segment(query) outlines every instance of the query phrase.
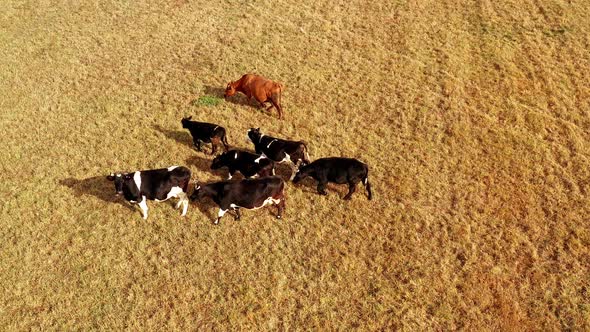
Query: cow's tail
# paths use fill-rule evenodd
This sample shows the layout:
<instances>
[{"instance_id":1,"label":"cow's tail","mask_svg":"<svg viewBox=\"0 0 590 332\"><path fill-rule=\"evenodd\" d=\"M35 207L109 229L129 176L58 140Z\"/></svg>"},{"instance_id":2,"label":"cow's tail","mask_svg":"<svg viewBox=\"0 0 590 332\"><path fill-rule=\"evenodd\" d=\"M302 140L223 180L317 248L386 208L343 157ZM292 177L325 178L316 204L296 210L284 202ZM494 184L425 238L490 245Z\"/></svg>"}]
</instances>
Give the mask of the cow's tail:
<instances>
[{"instance_id":1,"label":"cow's tail","mask_svg":"<svg viewBox=\"0 0 590 332\"><path fill-rule=\"evenodd\" d=\"M225 130L224 129L222 136L222 142L224 146L225 150L226 153L229 149L229 144L228 144Z\"/></svg>"},{"instance_id":2,"label":"cow's tail","mask_svg":"<svg viewBox=\"0 0 590 332\"><path fill-rule=\"evenodd\" d=\"M368 200L371 200L372 198L371 186L368 179L368 166L365 165L365 174L363 180L362 180L368 195Z\"/></svg>"}]
</instances>

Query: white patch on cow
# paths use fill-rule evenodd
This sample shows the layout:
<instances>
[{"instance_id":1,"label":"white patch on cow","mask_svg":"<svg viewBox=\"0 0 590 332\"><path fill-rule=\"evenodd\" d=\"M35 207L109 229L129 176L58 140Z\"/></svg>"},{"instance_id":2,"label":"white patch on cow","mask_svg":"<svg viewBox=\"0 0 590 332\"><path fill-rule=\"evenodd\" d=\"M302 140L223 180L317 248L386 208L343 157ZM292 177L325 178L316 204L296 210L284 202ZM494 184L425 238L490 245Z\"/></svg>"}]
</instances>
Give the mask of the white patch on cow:
<instances>
[{"instance_id":1,"label":"white patch on cow","mask_svg":"<svg viewBox=\"0 0 590 332\"><path fill-rule=\"evenodd\" d=\"M180 197L179 194L184 192L183 191L181 187L175 186L176 187L172 187L168 194L166 198L162 200L155 199L155 201L160 202L165 201L171 198L176 197Z\"/></svg>"},{"instance_id":2,"label":"white patch on cow","mask_svg":"<svg viewBox=\"0 0 590 332\"><path fill-rule=\"evenodd\" d=\"M276 141L277 141L277 139L273 139L267 146L267 148L270 148L271 144Z\"/></svg>"},{"instance_id":3,"label":"white patch on cow","mask_svg":"<svg viewBox=\"0 0 590 332\"><path fill-rule=\"evenodd\" d=\"M215 127L212 131L213 132L218 128L220 127L218 125L216 126Z\"/></svg>"},{"instance_id":4,"label":"white patch on cow","mask_svg":"<svg viewBox=\"0 0 590 332\"><path fill-rule=\"evenodd\" d=\"M269 197L263 202L261 206L251 208L251 209L248 210L256 210L264 207L268 205L275 204L279 204L281 200L279 199L275 199L271 197ZM244 208L233 203L229 205L232 209L239 208Z\"/></svg>"},{"instance_id":5,"label":"white patch on cow","mask_svg":"<svg viewBox=\"0 0 590 332\"><path fill-rule=\"evenodd\" d=\"M236 150L234 159L238 159L238 150L237 152Z\"/></svg>"},{"instance_id":6,"label":"white patch on cow","mask_svg":"<svg viewBox=\"0 0 590 332\"><path fill-rule=\"evenodd\" d=\"M261 155L261 156L254 160L256 161L253 162L258 163L259 163L260 160L266 158L267 158L264 154L263 152Z\"/></svg>"},{"instance_id":7,"label":"white patch on cow","mask_svg":"<svg viewBox=\"0 0 590 332\"><path fill-rule=\"evenodd\" d=\"M232 175L230 174L228 174L228 176L227 180L231 180L232 179Z\"/></svg>"},{"instance_id":8,"label":"white patch on cow","mask_svg":"<svg viewBox=\"0 0 590 332\"><path fill-rule=\"evenodd\" d=\"M277 175L275 173L275 169L273 166L272 171L272 175Z\"/></svg>"},{"instance_id":9,"label":"white patch on cow","mask_svg":"<svg viewBox=\"0 0 590 332\"><path fill-rule=\"evenodd\" d=\"M148 209L147 205L146 198L145 196L142 196L142 200L139 204L140 207L142 211L144 221L145 220L146 220L148 216Z\"/></svg>"},{"instance_id":10,"label":"white patch on cow","mask_svg":"<svg viewBox=\"0 0 590 332\"><path fill-rule=\"evenodd\" d=\"M171 166L166 169L169 171L171 171L178 167L179 166Z\"/></svg>"},{"instance_id":11,"label":"white patch on cow","mask_svg":"<svg viewBox=\"0 0 590 332\"><path fill-rule=\"evenodd\" d=\"M253 175L249 178L251 178L254 179L259 177L259 174L257 173Z\"/></svg>"},{"instance_id":12,"label":"white patch on cow","mask_svg":"<svg viewBox=\"0 0 590 332\"><path fill-rule=\"evenodd\" d=\"M141 173L140 171L136 171L134 174L133 178L139 192L140 190L141 192Z\"/></svg>"},{"instance_id":13,"label":"white patch on cow","mask_svg":"<svg viewBox=\"0 0 590 332\"><path fill-rule=\"evenodd\" d=\"M119 173L115 175L117 176L115 177L119 177L123 176Z\"/></svg>"},{"instance_id":14,"label":"white patch on cow","mask_svg":"<svg viewBox=\"0 0 590 332\"><path fill-rule=\"evenodd\" d=\"M289 154L285 154L285 157L278 163L291 162L292 162L290 157Z\"/></svg>"},{"instance_id":15,"label":"white patch on cow","mask_svg":"<svg viewBox=\"0 0 590 332\"><path fill-rule=\"evenodd\" d=\"M218 223L221 218L225 214L226 210L222 210L221 207L218 213L218 217L214 222L214 224L218 224Z\"/></svg>"}]
</instances>

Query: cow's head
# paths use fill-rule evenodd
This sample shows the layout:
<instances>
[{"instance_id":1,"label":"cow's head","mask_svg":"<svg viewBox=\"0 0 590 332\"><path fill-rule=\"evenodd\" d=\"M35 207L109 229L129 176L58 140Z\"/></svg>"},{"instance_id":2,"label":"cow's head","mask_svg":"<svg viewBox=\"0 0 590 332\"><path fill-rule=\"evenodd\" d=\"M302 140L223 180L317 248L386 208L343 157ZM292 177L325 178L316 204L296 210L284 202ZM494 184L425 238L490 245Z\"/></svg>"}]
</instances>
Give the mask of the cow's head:
<instances>
[{"instance_id":1,"label":"cow's head","mask_svg":"<svg viewBox=\"0 0 590 332\"><path fill-rule=\"evenodd\" d=\"M187 128L189 123L192 118L192 116L188 116L190 117L183 117L181 121L183 128Z\"/></svg>"},{"instance_id":2,"label":"cow's head","mask_svg":"<svg viewBox=\"0 0 590 332\"><path fill-rule=\"evenodd\" d=\"M236 93L236 89L233 82L229 82L225 90L224 97L227 98L232 96Z\"/></svg>"},{"instance_id":3,"label":"cow's head","mask_svg":"<svg viewBox=\"0 0 590 332\"><path fill-rule=\"evenodd\" d=\"M110 181L114 181L116 194L119 195L123 193L123 186L125 182L131 179L132 179L132 175L128 173L112 173L106 177Z\"/></svg>"},{"instance_id":4,"label":"cow's head","mask_svg":"<svg viewBox=\"0 0 590 332\"><path fill-rule=\"evenodd\" d=\"M227 166L227 161L229 156L229 152L225 152L215 157L211 165L211 169L214 170L218 169L222 167ZM237 152L231 152L232 156L233 155Z\"/></svg>"},{"instance_id":5,"label":"cow's head","mask_svg":"<svg viewBox=\"0 0 590 332\"><path fill-rule=\"evenodd\" d=\"M191 202L192 201L201 199L203 195L202 187L197 183L196 182L194 190L190 197Z\"/></svg>"},{"instance_id":6,"label":"cow's head","mask_svg":"<svg viewBox=\"0 0 590 332\"><path fill-rule=\"evenodd\" d=\"M247 135L251 142L256 144L260 142L260 139L262 135L260 131L260 128L251 128L247 131Z\"/></svg>"}]
</instances>

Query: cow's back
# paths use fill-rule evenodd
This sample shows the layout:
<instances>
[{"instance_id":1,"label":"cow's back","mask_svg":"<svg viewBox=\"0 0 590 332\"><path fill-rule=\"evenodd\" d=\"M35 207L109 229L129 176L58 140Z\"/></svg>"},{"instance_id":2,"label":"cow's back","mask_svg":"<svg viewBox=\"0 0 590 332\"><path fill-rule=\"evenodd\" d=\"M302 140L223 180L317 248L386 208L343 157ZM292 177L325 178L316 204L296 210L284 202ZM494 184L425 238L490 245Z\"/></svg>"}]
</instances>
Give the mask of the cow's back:
<instances>
[{"instance_id":1,"label":"cow's back","mask_svg":"<svg viewBox=\"0 0 590 332\"><path fill-rule=\"evenodd\" d=\"M251 74L246 74L243 78L242 84L242 88L246 89L252 93L259 92L270 93L275 87L275 82L271 80L265 78L259 75Z\"/></svg>"},{"instance_id":2,"label":"cow's back","mask_svg":"<svg viewBox=\"0 0 590 332\"><path fill-rule=\"evenodd\" d=\"M284 185L284 181L279 177L274 176L255 179L246 179L239 181L231 182L227 182L224 187L224 197L230 203L241 207L248 208L258 207L264 200L270 197L279 197L283 195Z\"/></svg>"}]
</instances>

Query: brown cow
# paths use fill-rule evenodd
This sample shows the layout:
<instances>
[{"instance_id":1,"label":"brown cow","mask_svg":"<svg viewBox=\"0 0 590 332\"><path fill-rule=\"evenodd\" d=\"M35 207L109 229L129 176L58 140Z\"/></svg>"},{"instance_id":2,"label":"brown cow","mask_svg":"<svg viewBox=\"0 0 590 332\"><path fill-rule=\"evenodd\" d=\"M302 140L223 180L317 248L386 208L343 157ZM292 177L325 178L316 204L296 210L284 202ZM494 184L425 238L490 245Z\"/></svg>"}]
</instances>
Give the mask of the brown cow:
<instances>
[{"instance_id":1,"label":"brown cow","mask_svg":"<svg viewBox=\"0 0 590 332\"><path fill-rule=\"evenodd\" d=\"M278 110L279 119L282 119L282 108L280 103L281 93L283 88L282 84L270 80L258 75L252 74L245 74L237 81L228 83L225 93L225 98L231 97L237 92L241 92L245 94L249 102L252 96L260 103L261 107L265 107L264 103L269 102L272 104L265 110L269 111L273 106Z\"/></svg>"}]
</instances>

